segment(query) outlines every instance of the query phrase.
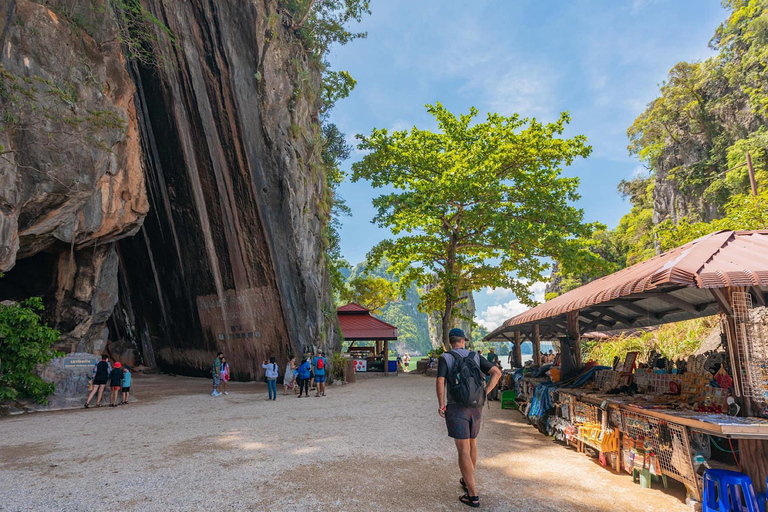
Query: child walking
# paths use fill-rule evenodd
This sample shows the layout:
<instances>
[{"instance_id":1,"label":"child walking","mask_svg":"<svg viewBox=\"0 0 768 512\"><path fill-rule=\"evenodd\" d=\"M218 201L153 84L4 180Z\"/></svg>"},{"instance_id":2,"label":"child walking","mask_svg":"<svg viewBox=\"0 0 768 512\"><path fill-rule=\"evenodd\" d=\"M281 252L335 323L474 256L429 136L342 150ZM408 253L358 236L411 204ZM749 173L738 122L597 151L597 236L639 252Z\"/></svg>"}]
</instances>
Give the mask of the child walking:
<instances>
[{"instance_id":1,"label":"child walking","mask_svg":"<svg viewBox=\"0 0 768 512\"><path fill-rule=\"evenodd\" d=\"M222 357L221 362L220 380L221 382L220 387L221 391L224 395L228 395L228 392L226 391L228 382L230 379L230 370L228 362L227 363L226 358Z\"/></svg>"},{"instance_id":2,"label":"child walking","mask_svg":"<svg viewBox=\"0 0 768 512\"><path fill-rule=\"evenodd\" d=\"M130 397L131 377L130 366L126 365L124 369L122 383L122 399L121 404L128 404Z\"/></svg>"},{"instance_id":3,"label":"child walking","mask_svg":"<svg viewBox=\"0 0 768 512\"><path fill-rule=\"evenodd\" d=\"M276 400L277 393L276 392L276 382L278 375L278 371L276 362L276 358L274 356L270 357L269 362L266 360L264 360L262 366L266 371L266 375L268 387L269 396L268 400Z\"/></svg>"}]
</instances>

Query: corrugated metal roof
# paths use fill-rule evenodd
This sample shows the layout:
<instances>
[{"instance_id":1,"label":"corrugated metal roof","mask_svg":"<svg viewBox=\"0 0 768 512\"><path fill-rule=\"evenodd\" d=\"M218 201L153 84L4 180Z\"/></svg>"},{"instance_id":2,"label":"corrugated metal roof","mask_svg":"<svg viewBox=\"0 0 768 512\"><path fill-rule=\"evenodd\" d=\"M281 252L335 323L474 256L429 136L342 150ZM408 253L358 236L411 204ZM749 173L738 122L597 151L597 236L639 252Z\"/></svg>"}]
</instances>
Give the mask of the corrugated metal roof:
<instances>
[{"instance_id":1,"label":"corrugated metal roof","mask_svg":"<svg viewBox=\"0 0 768 512\"><path fill-rule=\"evenodd\" d=\"M337 315L342 335L345 340L397 340L397 328L390 324L371 315L369 310L355 303L350 303L337 309Z\"/></svg>"},{"instance_id":2,"label":"corrugated metal roof","mask_svg":"<svg viewBox=\"0 0 768 512\"><path fill-rule=\"evenodd\" d=\"M356 303L352 302L338 308L336 311L346 313L354 312L365 313L369 313L370 310Z\"/></svg>"},{"instance_id":3,"label":"corrugated metal roof","mask_svg":"<svg viewBox=\"0 0 768 512\"><path fill-rule=\"evenodd\" d=\"M700 311L688 310L691 318L698 312L712 314L712 307L704 302L710 292L685 294L685 288L700 289L723 288L737 286L768 286L768 230L754 231L721 231L713 233L650 259L591 282L508 320L485 339L491 339L515 326L530 325L574 311L582 312L593 307L598 308L603 304L632 296L633 302L613 303L611 311L623 313L619 316L632 316L633 312L625 308L632 307L635 316L641 307L650 314L670 315L663 321L674 321L681 316L664 311L661 305L687 301ZM649 318L638 323L648 325L661 323L661 316L655 319ZM674 295L671 291L682 289Z\"/></svg>"}]
</instances>

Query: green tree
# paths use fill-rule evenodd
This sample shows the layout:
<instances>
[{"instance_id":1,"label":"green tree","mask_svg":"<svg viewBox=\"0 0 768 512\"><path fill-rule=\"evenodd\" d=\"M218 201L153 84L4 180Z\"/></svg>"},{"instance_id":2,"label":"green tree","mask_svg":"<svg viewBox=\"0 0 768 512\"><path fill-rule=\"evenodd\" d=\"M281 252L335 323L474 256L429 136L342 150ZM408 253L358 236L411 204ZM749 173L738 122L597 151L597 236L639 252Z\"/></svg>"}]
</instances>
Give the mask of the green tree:
<instances>
[{"instance_id":1,"label":"green tree","mask_svg":"<svg viewBox=\"0 0 768 512\"><path fill-rule=\"evenodd\" d=\"M60 333L42 323L39 312L44 310L42 300L38 297L33 297L19 303L0 304L0 400L13 400L19 397L28 397L40 403L47 403L47 398L54 390L54 385L43 381L35 372L36 364L45 364L58 354L50 349L59 338Z\"/></svg>"},{"instance_id":2,"label":"green tree","mask_svg":"<svg viewBox=\"0 0 768 512\"><path fill-rule=\"evenodd\" d=\"M397 300L399 296L396 284L389 280L383 277L364 275L359 275L350 279L347 283L346 291L341 295L346 302L355 302L367 308L375 315L381 314L382 310L389 304Z\"/></svg>"},{"instance_id":3,"label":"green tree","mask_svg":"<svg viewBox=\"0 0 768 512\"><path fill-rule=\"evenodd\" d=\"M530 283L541 280L549 265L542 258L554 257L568 270L578 267L588 269L595 266L598 257L584 248L581 238L590 236L595 225L583 223L583 213L569 204L577 199L578 178L561 177L561 167L589 154L591 150L581 134L569 139L561 137L569 118L564 112L555 123L543 124L534 119L489 114L485 122L471 124L479 112L473 107L467 115L455 116L439 103L426 107L438 122L439 133L414 128L409 132L374 129L370 136L358 135L359 148L369 152L361 161L353 164L353 181L368 179L375 188L390 187L395 191L381 195L373 200L377 213L373 222L390 229L396 237L381 242L372 249L369 260L374 264L387 257L403 291L415 282L418 286L435 285L422 295L421 311L440 311L445 346L463 293L487 287L510 288L527 304L533 304L528 288Z\"/></svg>"}]
</instances>

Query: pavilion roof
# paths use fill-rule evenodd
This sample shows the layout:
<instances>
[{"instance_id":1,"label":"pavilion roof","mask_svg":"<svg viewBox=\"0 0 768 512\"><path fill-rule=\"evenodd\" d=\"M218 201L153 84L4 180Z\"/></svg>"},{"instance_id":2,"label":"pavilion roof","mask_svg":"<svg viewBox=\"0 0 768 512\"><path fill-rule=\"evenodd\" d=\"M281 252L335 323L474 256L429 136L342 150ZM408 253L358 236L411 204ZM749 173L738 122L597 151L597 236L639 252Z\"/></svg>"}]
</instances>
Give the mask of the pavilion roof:
<instances>
[{"instance_id":1,"label":"pavilion roof","mask_svg":"<svg viewBox=\"0 0 768 512\"><path fill-rule=\"evenodd\" d=\"M398 335L396 327L382 320L371 315L368 309L356 303L350 303L337 309L337 314L342 335L345 340L396 340Z\"/></svg>"},{"instance_id":2,"label":"pavilion roof","mask_svg":"<svg viewBox=\"0 0 768 512\"><path fill-rule=\"evenodd\" d=\"M542 338L566 336L566 314L578 311L579 332L600 331L644 327L716 314L719 310L718 304L725 302L722 289L732 287L745 287L752 293L759 304L764 306L768 287L768 230L753 231L718 231L652 258L591 282L509 319L487 336L486 340L508 340L507 333L518 331L529 338L535 325L539 325Z\"/></svg>"}]
</instances>

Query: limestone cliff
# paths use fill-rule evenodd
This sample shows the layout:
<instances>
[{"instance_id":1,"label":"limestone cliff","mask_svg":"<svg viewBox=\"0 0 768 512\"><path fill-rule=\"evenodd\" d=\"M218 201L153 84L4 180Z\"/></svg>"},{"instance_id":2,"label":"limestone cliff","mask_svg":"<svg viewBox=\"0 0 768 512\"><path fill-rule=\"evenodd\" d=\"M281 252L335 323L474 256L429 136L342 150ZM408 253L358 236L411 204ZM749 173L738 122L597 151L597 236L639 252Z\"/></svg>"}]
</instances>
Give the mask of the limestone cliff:
<instances>
[{"instance_id":1,"label":"limestone cliff","mask_svg":"<svg viewBox=\"0 0 768 512\"><path fill-rule=\"evenodd\" d=\"M277 1L259 0L249 2L146 0L141 3L147 14L139 32L154 34L150 45L129 39L137 33L134 19L128 33L119 12L126 3L94 0L4 1L0 1L2 131L0 140L0 269L7 273L0 283L0 299L44 295L49 319L65 332L61 349L102 352L108 335L110 353L179 373L206 375L216 351L225 350L237 377L250 378L261 374L260 359L274 354L281 359L310 347L338 345L324 256L322 233L330 203L320 162L321 136L318 127L320 76L292 32L284 27ZM137 44L149 49L154 59L131 60Z\"/></svg>"},{"instance_id":2,"label":"limestone cliff","mask_svg":"<svg viewBox=\"0 0 768 512\"><path fill-rule=\"evenodd\" d=\"M8 274L0 283L0 298L21 298L32 295L45 295L49 319L64 332L60 348L67 350L101 351L106 341L106 322L116 302L117 260L113 242L136 232L148 210L139 145L139 131L133 103L135 88L127 72L117 36L115 20L107 9L98 14L103 21L89 34L72 21L76 15L82 25L92 21L96 7L105 7L103 2L83 2L80 9L63 10L63 3L51 2L46 5L24 0L0 2L0 107L2 114L0 137L0 270Z\"/></svg>"},{"instance_id":3,"label":"limestone cliff","mask_svg":"<svg viewBox=\"0 0 768 512\"><path fill-rule=\"evenodd\" d=\"M312 346L335 346L339 341L334 329L335 312L330 300L321 231L328 213L326 183L319 163L321 137L317 121L320 77L291 33L283 27L277 1L232 2L215 0L207 3L148 0L146 6L177 39L163 39L158 66L134 66L151 211L138 235L117 244L120 261L120 302L111 324L111 338L133 340L149 362L169 371L206 375L217 350L224 350L237 377L250 378L262 374L261 359L273 355L281 361Z\"/></svg>"}]
</instances>

